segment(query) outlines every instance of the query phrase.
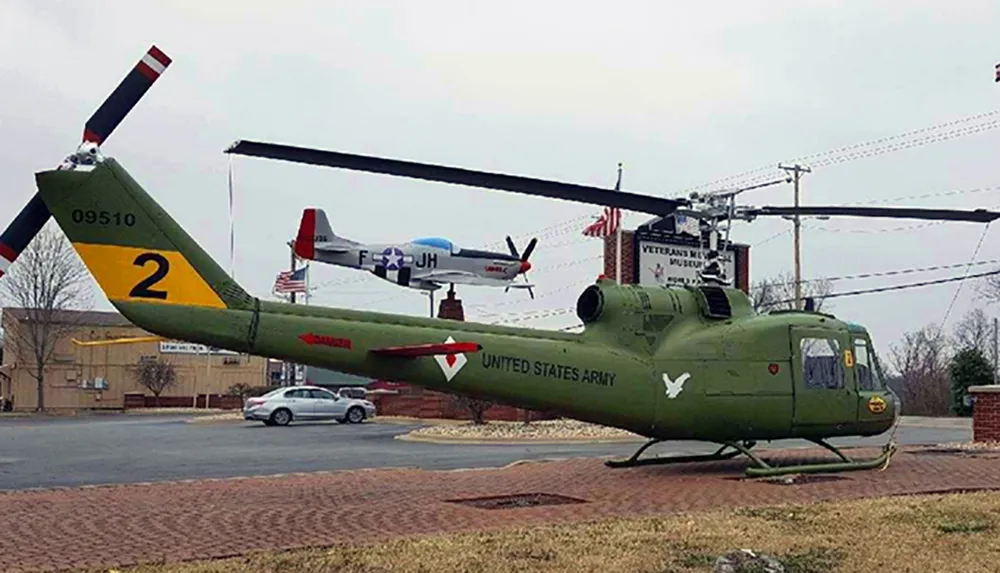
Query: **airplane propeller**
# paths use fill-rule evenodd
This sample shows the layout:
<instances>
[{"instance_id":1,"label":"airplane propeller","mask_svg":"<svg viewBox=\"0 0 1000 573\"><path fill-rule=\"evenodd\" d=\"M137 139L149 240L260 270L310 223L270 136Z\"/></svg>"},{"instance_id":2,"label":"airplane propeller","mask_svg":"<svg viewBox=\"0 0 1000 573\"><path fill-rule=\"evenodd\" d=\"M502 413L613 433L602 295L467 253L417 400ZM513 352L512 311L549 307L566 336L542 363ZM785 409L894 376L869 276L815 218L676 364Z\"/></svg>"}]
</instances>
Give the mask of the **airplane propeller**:
<instances>
[{"instance_id":1,"label":"airplane propeller","mask_svg":"<svg viewBox=\"0 0 1000 573\"><path fill-rule=\"evenodd\" d=\"M171 59L153 44L145 54L86 122L80 149L84 156L96 153L98 148L106 140L170 64ZM0 278L4 274L47 222L51 214L37 192L0 236Z\"/></svg>"},{"instance_id":2,"label":"airplane propeller","mask_svg":"<svg viewBox=\"0 0 1000 573\"><path fill-rule=\"evenodd\" d=\"M537 238L532 238L524 252L523 255L519 254L517 249L510 236L506 236L506 241L508 248L512 255L521 261L521 267L519 272L524 278L526 283L529 281L526 276L527 272L532 267L528 260L537 243ZM533 289L528 285L527 289L531 298L534 299ZM510 286L506 286L505 292L509 291Z\"/></svg>"}]
</instances>

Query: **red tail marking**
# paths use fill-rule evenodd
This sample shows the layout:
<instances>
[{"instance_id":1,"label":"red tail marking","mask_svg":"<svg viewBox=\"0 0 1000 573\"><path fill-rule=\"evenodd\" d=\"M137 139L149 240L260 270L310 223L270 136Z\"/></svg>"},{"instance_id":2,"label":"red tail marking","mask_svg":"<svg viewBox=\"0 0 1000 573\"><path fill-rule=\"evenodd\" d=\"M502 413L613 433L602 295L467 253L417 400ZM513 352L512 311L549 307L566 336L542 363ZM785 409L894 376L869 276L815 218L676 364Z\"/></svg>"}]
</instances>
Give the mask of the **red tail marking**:
<instances>
[{"instance_id":1,"label":"red tail marking","mask_svg":"<svg viewBox=\"0 0 1000 573\"><path fill-rule=\"evenodd\" d=\"M454 342L446 343L387 347L370 350L374 354L412 358L416 357L440 355L453 355L459 353L473 353L482 350L482 344L471 342Z\"/></svg>"},{"instance_id":2,"label":"red tail marking","mask_svg":"<svg viewBox=\"0 0 1000 573\"><path fill-rule=\"evenodd\" d=\"M296 255L303 259L312 260L315 255L316 210L312 208L308 208L303 211L299 229L294 245L294 251Z\"/></svg>"}]
</instances>

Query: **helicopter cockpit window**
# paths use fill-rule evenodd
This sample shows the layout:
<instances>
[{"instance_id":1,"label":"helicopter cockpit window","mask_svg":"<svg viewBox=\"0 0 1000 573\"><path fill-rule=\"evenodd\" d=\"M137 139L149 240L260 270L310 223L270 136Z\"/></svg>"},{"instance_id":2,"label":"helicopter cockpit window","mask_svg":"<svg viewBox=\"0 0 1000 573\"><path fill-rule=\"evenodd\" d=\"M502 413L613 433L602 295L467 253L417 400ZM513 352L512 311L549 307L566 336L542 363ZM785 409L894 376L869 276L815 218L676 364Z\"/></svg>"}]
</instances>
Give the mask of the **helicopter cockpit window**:
<instances>
[{"instance_id":1,"label":"helicopter cockpit window","mask_svg":"<svg viewBox=\"0 0 1000 573\"><path fill-rule=\"evenodd\" d=\"M854 339L854 346L855 362L854 367L856 372L857 382L859 389L869 391L874 390L872 368L868 353L867 341L863 339Z\"/></svg>"},{"instance_id":2,"label":"helicopter cockpit window","mask_svg":"<svg viewBox=\"0 0 1000 573\"><path fill-rule=\"evenodd\" d=\"M882 382L877 369L875 365L869 342L865 339L859 338L854 340L855 364L857 371L857 380L859 388L863 390L874 391L883 390Z\"/></svg>"},{"instance_id":3,"label":"helicopter cockpit window","mask_svg":"<svg viewBox=\"0 0 1000 573\"><path fill-rule=\"evenodd\" d=\"M840 343L835 339L821 338L802 338L800 346L803 368L803 377L806 388L815 389L835 389L842 388L844 375L841 359Z\"/></svg>"}]
</instances>

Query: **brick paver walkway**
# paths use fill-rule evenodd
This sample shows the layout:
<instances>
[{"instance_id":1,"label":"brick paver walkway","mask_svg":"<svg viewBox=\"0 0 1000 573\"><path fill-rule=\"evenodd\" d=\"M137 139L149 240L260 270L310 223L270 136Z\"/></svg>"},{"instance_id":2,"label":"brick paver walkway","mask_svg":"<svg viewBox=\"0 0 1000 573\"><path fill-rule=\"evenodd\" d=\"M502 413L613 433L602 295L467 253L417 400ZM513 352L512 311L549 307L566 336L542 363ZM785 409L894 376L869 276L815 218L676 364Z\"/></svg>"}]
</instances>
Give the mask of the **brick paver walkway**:
<instances>
[{"instance_id":1,"label":"brick paver walkway","mask_svg":"<svg viewBox=\"0 0 1000 573\"><path fill-rule=\"evenodd\" d=\"M209 480L0 493L0 571L32 571L230 556L261 549L282 549L398 536L574 521L615 516L652 514L740 505L759 505L960 489L1000 488L1000 454L921 454L919 449L902 449L885 472L865 471L840 474L843 479L790 485L741 479L745 461L737 460L709 464L609 469L597 458L521 464L494 470L428 471L404 469L341 471L258 478ZM446 500L518 493L553 493L584 499L587 503L491 510L450 503ZM829 454L812 451L770 451L766 458L831 459Z\"/></svg>"}]
</instances>

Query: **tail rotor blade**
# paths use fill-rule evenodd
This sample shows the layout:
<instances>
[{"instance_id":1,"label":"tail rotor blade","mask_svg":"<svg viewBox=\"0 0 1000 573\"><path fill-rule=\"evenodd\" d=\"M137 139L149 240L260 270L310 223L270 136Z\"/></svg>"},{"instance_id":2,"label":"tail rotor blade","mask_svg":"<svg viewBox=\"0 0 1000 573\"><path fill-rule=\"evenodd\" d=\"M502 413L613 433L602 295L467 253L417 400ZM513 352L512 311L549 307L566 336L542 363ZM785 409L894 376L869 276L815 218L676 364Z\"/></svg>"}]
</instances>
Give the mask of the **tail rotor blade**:
<instances>
[{"instance_id":1,"label":"tail rotor blade","mask_svg":"<svg viewBox=\"0 0 1000 573\"><path fill-rule=\"evenodd\" d=\"M153 45L108 97L85 124L83 140L100 144L106 140L170 64L172 60L154 45Z\"/></svg>"},{"instance_id":2,"label":"tail rotor blade","mask_svg":"<svg viewBox=\"0 0 1000 573\"><path fill-rule=\"evenodd\" d=\"M170 64L172 60L154 45L153 45L102 104L85 124L83 141L102 144ZM36 192L32 198L0 236L0 276L2 276L47 222L51 215L40 196Z\"/></svg>"},{"instance_id":3,"label":"tail rotor blade","mask_svg":"<svg viewBox=\"0 0 1000 573\"><path fill-rule=\"evenodd\" d=\"M49 219L50 214L40 195L36 192L32 198L0 236L0 276L6 273L10 266L34 238Z\"/></svg>"}]
</instances>

